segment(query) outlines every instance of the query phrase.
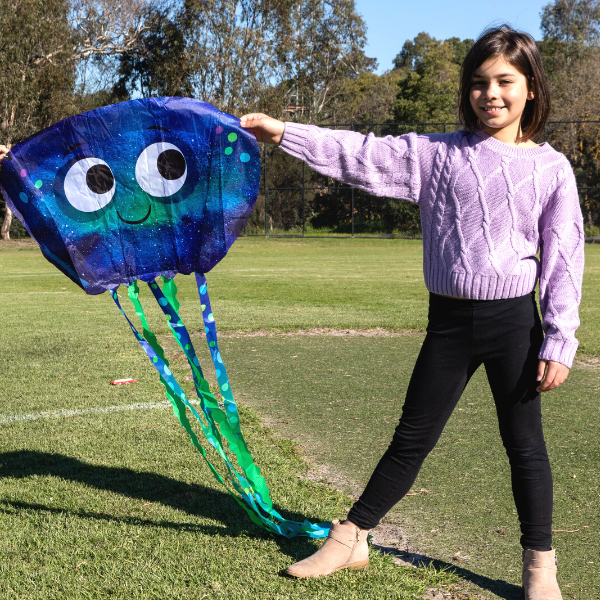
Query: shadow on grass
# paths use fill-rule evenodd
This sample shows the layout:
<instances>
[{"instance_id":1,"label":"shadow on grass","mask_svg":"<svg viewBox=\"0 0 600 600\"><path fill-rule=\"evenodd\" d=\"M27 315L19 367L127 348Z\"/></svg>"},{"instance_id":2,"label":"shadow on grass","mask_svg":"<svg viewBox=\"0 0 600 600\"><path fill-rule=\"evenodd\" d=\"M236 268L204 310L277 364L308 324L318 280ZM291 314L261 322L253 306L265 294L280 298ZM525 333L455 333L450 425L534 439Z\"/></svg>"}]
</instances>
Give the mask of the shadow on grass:
<instances>
[{"instance_id":1,"label":"shadow on grass","mask_svg":"<svg viewBox=\"0 0 600 600\"><path fill-rule=\"evenodd\" d=\"M403 562L410 564L416 567L433 567L437 570L447 570L456 573L459 577L472 583L484 590L490 591L503 600L523 600L523 594L522 587L507 582L501 579L492 579L455 564L432 558L422 554L405 552L393 547L389 547L376 544L372 544L372 547L381 553L391 555L398 558Z\"/></svg>"},{"instance_id":2,"label":"shadow on grass","mask_svg":"<svg viewBox=\"0 0 600 600\"><path fill-rule=\"evenodd\" d=\"M106 490L126 497L163 504L188 514L220 522L224 526L162 520L132 516L125 516L81 510L70 510L54 506L4 499L0 501L0 511L21 510L43 511L52 514L68 514L79 518L129 524L133 526L152 527L200 532L206 535L227 535L233 538L251 531L254 536L267 537L276 541L282 552L295 560L299 560L313 553L316 548L308 538L296 538L289 540L280 536L274 536L254 525L231 496L227 493L200 485L186 483L155 473L134 471L130 469L89 464L65 455L23 450L0 454L0 478L21 478L33 476L51 476L80 483L99 490ZM521 588L501 580L494 580L455 565L420 555L403 553L395 549L374 545L375 550L388 554L394 554L415 565L433 566L437 569L445 568L455 571L457 575L506 600L521 600ZM303 522L303 515L277 508L284 518Z\"/></svg>"},{"instance_id":3,"label":"shadow on grass","mask_svg":"<svg viewBox=\"0 0 600 600\"><path fill-rule=\"evenodd\" d=\"M135 471L131 469L90 464L65 455L24 450L0 454L0 478L21 478L33 476L51 476L80 483L99 490L105 490L127 497L165 505L191 515L223 523L223 526L202 524L190 522L178 522L131 516L124 516L81 510L75 511L58 507L5 499L0 500L0 511L3 505L18 510L45 511L52 514L69 514L80 518L125 523L135 526L144 526L200 532L207 535L224 535L235 537L250 531L253 536L274 539L284 553L296 560L312 554L316 547L306 538L296 538L292 541L280 536L273 536L253 523L230 494L197 484L185 483L157 473ZM276 507L277 511L287 520L303 521L305 516Z\"/></svg>"}]
</instances>

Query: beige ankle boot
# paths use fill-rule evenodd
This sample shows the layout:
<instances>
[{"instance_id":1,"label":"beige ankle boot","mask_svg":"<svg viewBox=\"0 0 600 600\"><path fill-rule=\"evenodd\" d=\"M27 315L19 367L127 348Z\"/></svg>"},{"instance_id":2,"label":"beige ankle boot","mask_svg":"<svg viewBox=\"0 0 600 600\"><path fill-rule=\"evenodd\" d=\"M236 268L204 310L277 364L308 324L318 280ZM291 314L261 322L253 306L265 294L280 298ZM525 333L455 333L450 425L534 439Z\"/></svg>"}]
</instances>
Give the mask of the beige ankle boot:
<instances>
[{"instance_id":1,"label":"beige ankle boot","mask_svg":"<svg viewBox=\"0 0 600 600\"><path fill-rule=\"evenodd\" d=\"M341 525L338 520L334 520L328 537L322 547L311 556L288 567L285 572L288 575L299 578L317 577L327 575L344 568L359 569L368 567L369 562L368 555L367 530L362 530L352 524L351 528L345 525Z\"/></svg>"},{"instance_id":2,"label":"beige ankle boot","mask_svg":"<svg viewBox=\"0 0 600 600\"><path fill-rule=\"evenodd\" d=\"M562 600L562 596L557 582L556 575L557 571L555 550L545 551L538 551L529 549L523 551L523 587L525 600Z\"/></svg>"}]
</instances>

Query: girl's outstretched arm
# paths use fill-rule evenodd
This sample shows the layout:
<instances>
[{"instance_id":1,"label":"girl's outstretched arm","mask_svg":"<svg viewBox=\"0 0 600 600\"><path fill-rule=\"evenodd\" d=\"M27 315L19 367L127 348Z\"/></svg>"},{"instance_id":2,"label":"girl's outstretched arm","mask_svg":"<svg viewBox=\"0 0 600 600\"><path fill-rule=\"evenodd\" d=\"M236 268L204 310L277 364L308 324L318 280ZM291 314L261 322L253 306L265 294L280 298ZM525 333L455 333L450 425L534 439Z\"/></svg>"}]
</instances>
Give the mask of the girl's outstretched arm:
<instances>
[{"instance_id":1,"label":"girl's outstretched arm","mask_svg":"<svg viewBox=\"0 0 600 600\"><path fill-rule=\"evenodd\" d=\"M566 379L578 346L575 332L580 323L578 311L581 297L584 262L584 240L583 221L575 177L571 166L565 157L564 165L557 174L556 186L542 210L539 221L541 270L539 287L542 321L545 337L538 357L540 361L538 376L545 371L545 375L538 389L545 391L555 388Z\"/></svg>"},{"instance_id":2,"label":"girl's outstretched arm","mask_svg":"<svg viewBox=\"0 0 600 600\"><path fill-rule=\"evenodd\" d=\"M418 202L421 189L421 167L417 151L417 136L414 132L397 137L389 136L378 138L371 133L366 136L359 133L345 130L335 130L296 123L279 121L261 113L252 113L241 117L241 126L253 131L258 141L273 144L279 144L281 149L293 156L301 159L317 172L365 190L374 195L398 198ZM430 151L420 162L433 163L433 155Z\"/></svg>"}]
</instances>

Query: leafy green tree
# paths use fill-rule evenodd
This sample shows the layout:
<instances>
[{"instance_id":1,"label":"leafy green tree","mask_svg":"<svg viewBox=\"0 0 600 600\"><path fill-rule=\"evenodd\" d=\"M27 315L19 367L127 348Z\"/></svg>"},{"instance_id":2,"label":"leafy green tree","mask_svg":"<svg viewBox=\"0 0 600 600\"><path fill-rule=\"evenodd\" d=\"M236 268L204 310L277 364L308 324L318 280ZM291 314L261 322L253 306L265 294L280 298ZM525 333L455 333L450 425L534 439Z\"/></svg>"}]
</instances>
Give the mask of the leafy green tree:
<instances>
[{"instance_id":1,"label":"leafy green tree","mask_svg":"<svg viewBox=\"0 0 600 600\"><path fill-rule=\"evenodd\" d=\"M192 72L190 56L188 51L184 25L177 18L170 15L168 9L152 7L145 17L145 29L140 33L139 42L134 49L120 55L118 71L119 78L114 87L113 94L117 99L124 99L138 93L145 97L152 96L190 96L193 91L191 81Z\"/></svg>"},{"instance_id":2,"label":"leafy green tree","mask_svg":"<svg viewBox=\"0 0 600 600\"><path fill-rule=\"evenodd\" d=\"M0 92L2 139L4 143L15 143L39 129L49 125L59 118L68 114L73 109L72 96L75 83L75 66L72 60L72 34L68 19L69 6L66 0L0 0Z\"/></svg>"},{"instance_id":3,"label":"leafy green tree","mask_svg":"<svg viewBox=\"0 0 600 600\"><path fill-rule=\"evenodd\" d=\"M72 60L72 38L68 18L69 4L64 0L0 0L0 122L2 143L9 145L16 143L40 129L69 114L74 110L73 93L75 82L75 66ZM24 230L18 221L13 221L11 212L2 201L1 212L2 224L0 234L3 239L9 239L11 230L16 235L24 234Z\"/></svg>"},{"instance_id":4,"label":"leafy green tree","mask_svg":"<svg viewBox=\"0 0 600 600\"><path fill-rule=\"evenodd\" d=\"M398 84L398 91L393 115L396 122L455 122L457 118L457 96L460 78L460 65L473 43L471 39L463 40L456 38L439 41L425 33L421 33L413 39L406 42L394 61L395 68L403 74Z\"/></svg>"},{"instance_id":5,"label":"leafy green tree","mask_svg":"<svg viewBox=\"0 0 600 600\"><path fill-rule=\"evenodd\" d=\"M364 72L354 78L346 77L341 83L336 94L332 99L328 108L329 117L328 122L335 123L381 123L388 122L393 119L393 113L398 87L398 83L402 76L398 71L394 70L380 75L370 72Z\"/></svg>"},{"instance_id":6,"label":"leafy green tree","mask_svg":"<svg viewBox=\"0 0 600 600\"><path fill-rule=\"evenodd\" d=\"M344 84L348 79L354 80L376 68L377 62L364 54L366 42L366 25L356 10L354 0L302 0L295 3L291 12L291 30L286 39L282 58L288 83L287 97L296 104L304 107L303 120L310 122L325 122L331 119L335 111L335 100L344 91Z\"/></svg>"},{"instance_id":7,"label":"leafy green tree","mask_svg":"<svg viewBox=\"0 0 600 600\"><path fill-rule=\"evenodd\" d=\"M544 65L551 89L552 106L551 119L561 121L600 120L600 0L556 0L546 5L542 13L541 29L544 37L540 44ZM581 204L588 232L595 235L600 234L600 128L598 123L583 123L574 122L549 125L546 133L548 141L557 149L567 155L573 167L578 180Z\"/></svg>"}]
</instances>

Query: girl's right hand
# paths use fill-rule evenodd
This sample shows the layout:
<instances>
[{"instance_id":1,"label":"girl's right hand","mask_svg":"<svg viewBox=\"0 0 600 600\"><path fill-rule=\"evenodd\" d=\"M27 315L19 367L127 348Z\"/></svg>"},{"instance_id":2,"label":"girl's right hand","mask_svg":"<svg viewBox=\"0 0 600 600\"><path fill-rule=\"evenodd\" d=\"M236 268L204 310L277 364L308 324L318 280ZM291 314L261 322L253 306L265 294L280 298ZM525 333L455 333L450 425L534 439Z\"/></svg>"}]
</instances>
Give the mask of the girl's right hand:
<instances>
[{"instance_id":1,"label":"girl's right hand","mask_svg":"<svg viewBox=\"0 0 600 600\"><path fill-rule=\"evenodd\" d=\"M262 113L251 113L241 117L240 124L243 128L249 129L255 136L258 142L264 142L270 144L280 144L284 131L284 123L276 119L270 117Z\"/></svg>"},{"instance_id":2,"label":"girl's right hand","mask_svg":"<svg viewBox=\"0 0 600 600\"><path fill-rule=\"evenodd\" d=\"M8 154L9 150L9 148L8 147L4 145L0 145L0 160L1 160Z\"/></svg>"}]
</instances>

